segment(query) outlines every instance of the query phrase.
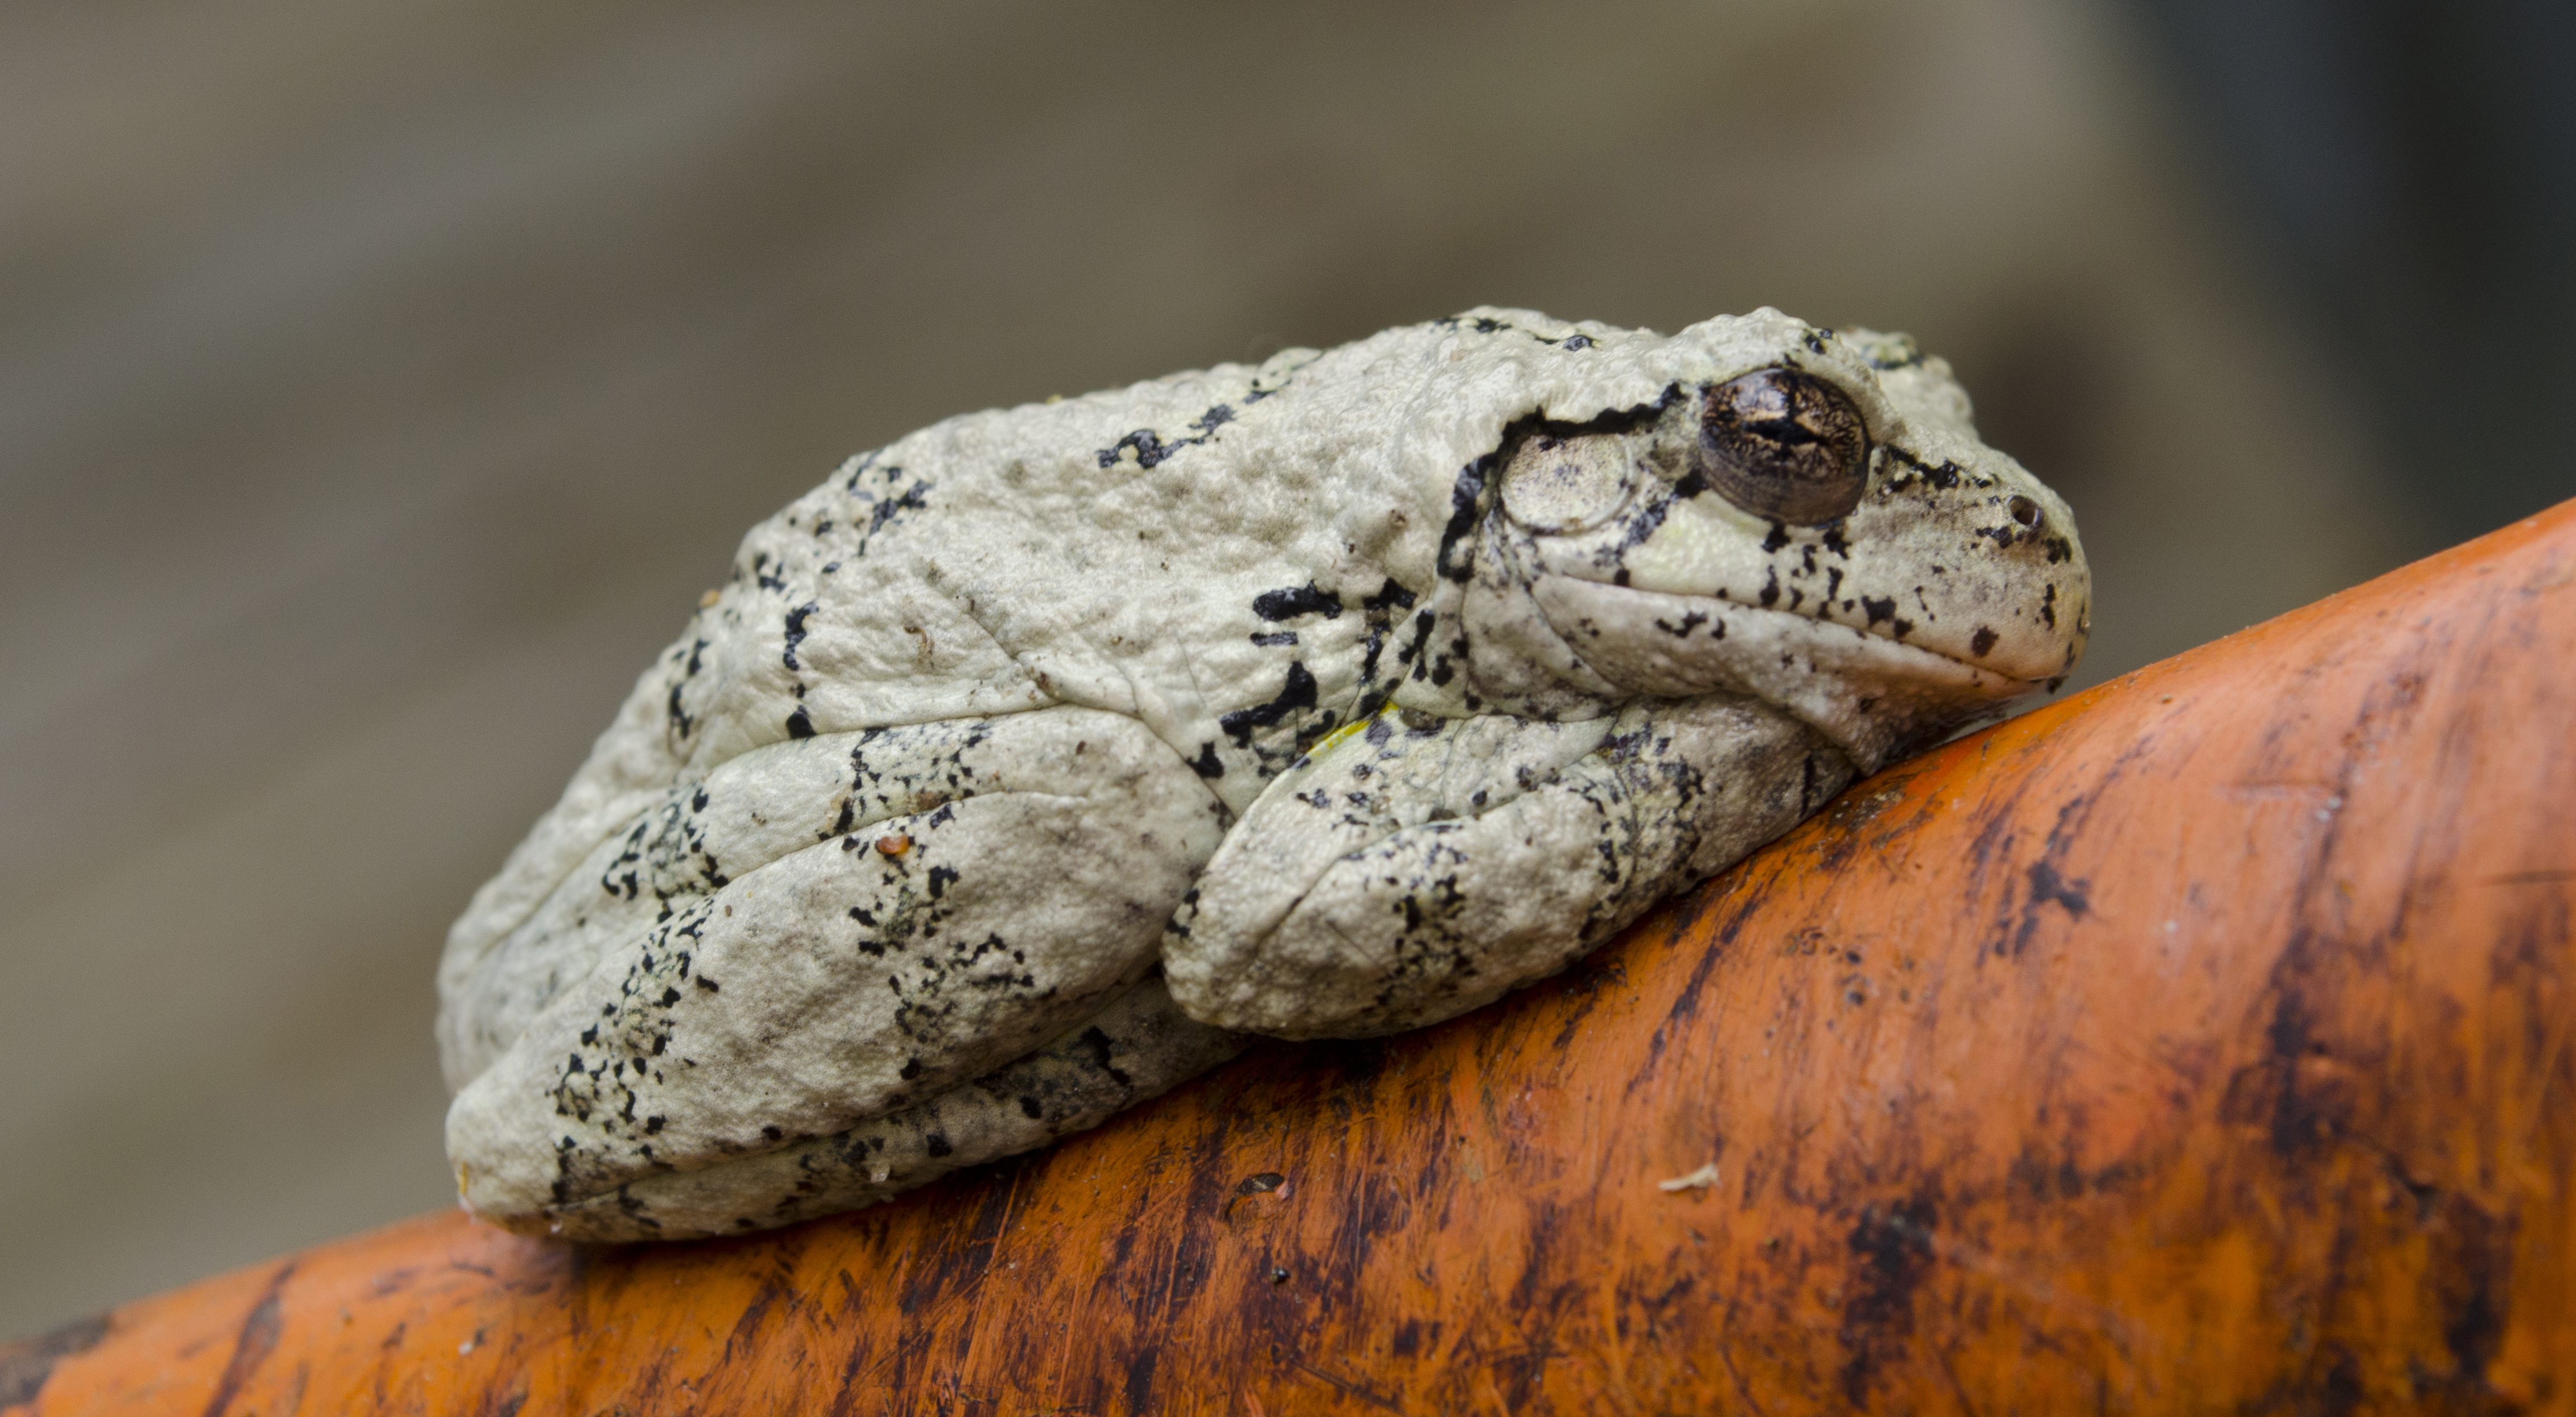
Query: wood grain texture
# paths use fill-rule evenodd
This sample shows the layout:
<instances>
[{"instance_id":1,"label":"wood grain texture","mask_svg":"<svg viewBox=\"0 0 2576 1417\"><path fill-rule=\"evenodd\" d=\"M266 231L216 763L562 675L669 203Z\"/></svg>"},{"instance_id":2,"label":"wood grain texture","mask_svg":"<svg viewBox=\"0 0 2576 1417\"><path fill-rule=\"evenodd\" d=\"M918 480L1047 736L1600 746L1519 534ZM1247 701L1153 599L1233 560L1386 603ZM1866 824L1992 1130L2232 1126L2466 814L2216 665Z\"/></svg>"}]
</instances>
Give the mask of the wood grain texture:
<instances>
[{"instance_id":1,"label":"wood grain texture","mask_svg":"<svg viewBox=\"0 0 2576 1417\"><path fill-rule=\"evenodd\" d=\"M575 1251L434 1215L125 1307L106 1321L0 1353L0 1400L38 1412L1799 1412L2576 1411L2576 757L2576 503L1880 774L1790 837L1660 913L1570 975L1440 1029L1365 1045L1272 1047L1091 1135L866 1212L746 1241ZM1715 1166L1713 1186L1659 1185Z\"/></svg>"}]
</instances>

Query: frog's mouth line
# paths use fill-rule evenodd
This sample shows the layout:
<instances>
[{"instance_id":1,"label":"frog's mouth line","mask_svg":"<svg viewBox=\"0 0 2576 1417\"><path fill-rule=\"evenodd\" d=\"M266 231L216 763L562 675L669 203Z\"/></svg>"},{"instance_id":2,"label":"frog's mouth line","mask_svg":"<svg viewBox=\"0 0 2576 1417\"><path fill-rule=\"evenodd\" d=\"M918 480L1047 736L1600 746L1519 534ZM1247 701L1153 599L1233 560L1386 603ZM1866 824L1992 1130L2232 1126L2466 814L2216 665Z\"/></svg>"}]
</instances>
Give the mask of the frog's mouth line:
<instances>
[{"instance_id":1,"label":"frog's mouth line","mask_svg":"<svg viewBox=\"0 0 2576 1417\"><path fill-rule=\"evenodd\" d=\"M1872 624L1856 625L1799 611L1751 605L1720 592L1707 597L1729 607L1731 611L1757 617L1784 617L1816 626L1845 630L1907 653L1938 661L2011 683L2036 687L2045 683L2050 676L2019 677L1991 664L1949 653L1897 637L1892 627Z\"/></svg>"},{"instance_id":2,"label":"frog's mouth line","mask_svg":"<svg viewBox=\"0 0 2576 1417\"><path fill-rule=\"evenodd\" d=\"M2012 704L2042 691L2047 680L2014 678L1983 665L1798 612L1752 607L1718 597L1689 597L1567 578L1574 595L1540 596L1542 613L1553 599L1572 615L1547 615L1547 624L1589 672L1634 693L1684 698L1713 691L1742 693L1805 724L1846 755L1864 774L1966 727L2004 715ZM1604 643L1600 611L1616 613L1629 633ZM1653 626L1665 639L1634 635L1640 623ZM1559 622L1577 624L1577 634L1566 634ZM1587 656L1585 644L1603 646Z\"/></svg>"},{"instance_id":3,"label":"frog's mouth line","mask_svg":"<svg viewBox=\"0 0 2576 1417\"><path fill-rule=\"evenodd\" d=\"M1855 625L1793 610L1749 604L1718 590L1702 596L1651 590L1566 575L1562 580L1608 598L1642 606L1669 607L1673 613L1654 616L1653 623L1683 644L1704 624L1717 623L1716 618L1695 607L1701 602L1722 605L1728 618L1811 632L1840 630L1880 648L1875 652L1893 655L1897 663L1918 662L1928 673L1896 676L1924 683L1982 687L1985 680L2008 687L1987 697L2008 698L2041 689L2056 675L2021 678L1994 666L1895 638L1887 627ZM1581 643L1551 616L1548 622L1572 649ZM1968 685L1959 685L1962 672L1969 676Z\"/></svg>"}]
</instances>

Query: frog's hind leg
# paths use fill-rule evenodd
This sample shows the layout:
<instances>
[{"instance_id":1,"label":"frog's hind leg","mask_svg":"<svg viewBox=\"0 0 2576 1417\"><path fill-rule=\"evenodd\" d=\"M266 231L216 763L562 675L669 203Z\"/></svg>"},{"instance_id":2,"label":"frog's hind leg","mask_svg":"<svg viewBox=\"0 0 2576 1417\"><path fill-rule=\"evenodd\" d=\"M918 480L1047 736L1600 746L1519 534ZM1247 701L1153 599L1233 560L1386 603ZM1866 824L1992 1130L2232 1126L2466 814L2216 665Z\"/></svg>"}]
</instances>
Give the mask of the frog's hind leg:
<instances>
[{"instance_id":1,"label":"frog's hind leg","mask_svg":"<svg viewBox=\"0 0 2576 1417\"><path fill-rule=\"evenodd\" d=\"M993 1071L841 1132L692 1170L655 1173L578 1201L514 1219L513 1228L591 1242L695 1238L772 1227L873 1204L956 1170L1030 1150L1091 1127L1237 1055L1250 1038L1193 1021L1177 1009L1159 977L1148 976L1092 1016L1046 1045Z\"/></svg>"},{"instance_id":2,"label":"frog's hind leg","mask_svg":"<svg viewBox=\"0 0 2576 1417\"><path fill-rule=\"evenodd\" d=\"M671 907L648 926L604 939L593 965L545 1001L502 1054L461 1090L449 1112L448 1147L469 1206L497 1218L527 1218L659 1173L703 1168L849 1128L998 1069L1079 1024L1152 968L1159 932L1222 834L1224 811L1182 758L1130 718L1087 709L1060 708L850 737L850 789L828 831ZM757 761L699 807L713 836L775 830L778 811L813 811L813 743L775 744L783 790L764 791Z\"/></svg>"},{"instance_id":3,"label":"frog's hind leg","mask_svg":"<svg viewBox=\"0 0 2576 1417\"><path fill-rule=\"evenodd\" d=\"M1813 812L1852 778L1850 762L1800 722L1747 699L1715 696L1631 707L1616 718L1566 724L1495 717L1407 722L1394 712L1316 751L1273 782L1228 836L1165 939L1166 974L1174 997L1190 1015L1216 1025L1288 1037L1373 1036L1440 1021L1563 968L1666 895L1734 862Z\"/></svg>"}]
</instances>

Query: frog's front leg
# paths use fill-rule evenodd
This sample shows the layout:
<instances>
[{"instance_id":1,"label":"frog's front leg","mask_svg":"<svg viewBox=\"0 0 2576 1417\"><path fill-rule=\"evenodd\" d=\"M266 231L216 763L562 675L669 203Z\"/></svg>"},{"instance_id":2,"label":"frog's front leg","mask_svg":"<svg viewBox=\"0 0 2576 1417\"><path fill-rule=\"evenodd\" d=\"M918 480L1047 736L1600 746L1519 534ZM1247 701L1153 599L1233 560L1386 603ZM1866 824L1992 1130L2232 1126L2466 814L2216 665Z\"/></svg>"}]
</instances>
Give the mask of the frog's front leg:
<instances>
[{"instance_id":1,"label":"frog's front leg","mask_svg":"<svg viewBox=\"0 0 2576 1417\"><path fill-rule=\"evenodd\" d=\"M637 929L618 907L648 906L686 874L637 891L624 875L569 880L558 892L607 923L597 935L567 928L548 939L590 943L591 957L554 971L567 982L524 1010L507 1046L461 1090L449 1114L449 1145L468 1203L482 1213L522 1217L600 1195L649 1175L701 1168L847 1129L999 1068L1076 1027L1152 968L1161 929L1222 834L1224 811L1184 759L1129 717L1059 707L965 724L934 724L772 745L672 799L687 821L669 834L731 864L700 894L673 894ZM452 1006L482 1016L507 1014L509 999L461 993ZM491 988L534 976L495 957ZM839 798L816 791L814 774L840 763Z\"/></svg>"},{"instance_id":2,"label":"frog's front leg","mask_svg":"<svg viewBox=\"0 0 2576 1417\"><path fill-rule=\"evenodd\" d=\"M1392 711L1318 749L1270 785L1232 830L1164 939L1166 977L1174 997L1190 1015L1218 1026L1290 1037L1373 1036L1443 1020L1563 968L1667 894L1732 863L1812 813L1852 778L1849 761L1798 721L1748 699L1714 697L1632 706L1614 718L1567 724L1509 719L1415 720Z\"/></svg>"}]
</instances>

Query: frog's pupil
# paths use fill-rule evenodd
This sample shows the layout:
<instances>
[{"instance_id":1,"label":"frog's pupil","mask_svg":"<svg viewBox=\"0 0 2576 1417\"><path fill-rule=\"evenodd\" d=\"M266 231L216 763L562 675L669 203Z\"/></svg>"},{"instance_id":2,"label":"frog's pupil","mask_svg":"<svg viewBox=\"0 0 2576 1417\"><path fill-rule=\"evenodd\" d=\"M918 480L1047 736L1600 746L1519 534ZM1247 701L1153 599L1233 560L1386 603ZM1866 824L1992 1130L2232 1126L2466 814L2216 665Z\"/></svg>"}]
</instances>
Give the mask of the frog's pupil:
<instances>
[{"instance_id":1,"label":"frog's pupil","mask_svg":"<svg viewBox=\"0 0 2576 1417\"><path fill-rule=\"evenodd\" d=\"M1710 390L1702 420L1700 449L1705 479L1742 510L1788 523L1815 524L1842 517L1856 505L1866 482L1869 440L1858 408L1840 390L1819 377L1798 370L1775 368L1748 373Z\"/></svg>"}]
</instances>

